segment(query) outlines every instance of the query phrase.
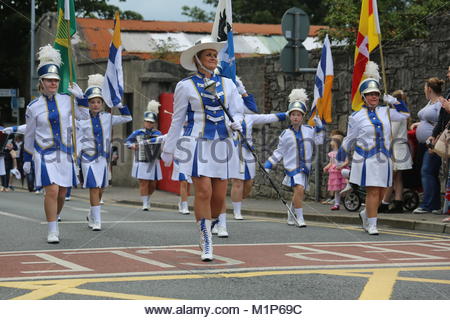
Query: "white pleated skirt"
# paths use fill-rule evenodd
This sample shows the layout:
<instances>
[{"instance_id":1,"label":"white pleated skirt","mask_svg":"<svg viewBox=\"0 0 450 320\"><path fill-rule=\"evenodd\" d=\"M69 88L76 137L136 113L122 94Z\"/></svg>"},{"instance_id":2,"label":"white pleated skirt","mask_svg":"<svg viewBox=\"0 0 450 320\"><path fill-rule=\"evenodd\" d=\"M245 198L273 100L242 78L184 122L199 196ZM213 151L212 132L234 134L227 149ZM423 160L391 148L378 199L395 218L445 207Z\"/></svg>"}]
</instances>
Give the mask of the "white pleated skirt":
<instances>
[{"instance_id":1,"label":"white pleated skirt","mask_svg":"<svg viewBox=\"0 0 450 320\"><path fill-rule=\"evenodd\" d=\"M57 151L46 155L35 152L33 158L35 170L35 183L36 187L43 187L54 184L64 187L75 187L78 183L78 179L76 173L73 159L71 154L67 154L61 151Z\"/></svg>"},{"instance_id":2,"label":"white pleated skirt","mask_svg":"<svg viewBox=\"0 0 450 320\"><path fill-rule=\"evenodd\" d=\"M197 139L193 137L184 137L179 141L180 145L179 149L182 151L177 153L177 160L179 164L179 170L186 175L192 177L199 177L203 176L212 178L229 179L230 177L230 171L231 159L233 151L233 141L231 138L211 140L201 139Z\"/></svg>"},{"instance_id":3,"label":"white pleated skirt","mask_svg":"<svg viewBox=\"0 0 450 320\"><path fill-rule=\"evenodd\" d=\"M308 185L308 177L306 174L302 173L298 173L293 176L292 177L287 175L285 177L283 180L282 184L290 187L294 187L295 185L299 185L303 186L305 190L307 189Z\"/></svg>"},{"instance_id":4,"label":"white pleated skirt","mask_svg":"<svg viewBox=\"0 0 450 320\"><path fill-rule=\"evenodd\" d=\"M6 173L5 167L4 158L3 156L0 156L0 176L3 175L7 174Z\"/></svg>"},{"instance_id":5,"label":"white pleated skirt","mask_svg":"<svg viewBox=\"0 0 450 320\"><path fill-rule=\"evenodd\" d=\"M382 153L379 153L371 157L366 159L356 152L354 152L350 176L350 182L362 186L390 187L392 184L392 179L393 169L392 160Z\"/></svg>"},{"instance_id":6,"label":"white pleated skirt","mask_svg":"<svg viewBox=\"0 0 450 320\"><path fill-rule=\"evenodd\" d=\"M132 170L131 174L133 178L144 180L161 180L162 178L162 174L160 162L159 160L154 161L150 162L139 162L134 159Z\"/></svg>"},{"instance_id":7,"label":"white pleated skirt","mask_svg":"<svg viewBox=\"0 0 450 320\"><path fill-rule=\"evenodd\" d=\"M230 178L242 180L250 180L254 179L256 172L256 161L251 152L247 148L237 145L234 149L232 154L230 168Z\"/></svg>"},{"instance_id":8,"label":"white pleated skirt","mask_svg":"<svg viewBox=\"0 0 450 320\"><path fill-rule=\"evenodd\" d=\"M395 143L393 146L393 155L394 159L393 164L393 170L397 171L398 170L408 170L412 168L412 160L410 151L409 146L407 143Z\"/></svg>"},{"instance_id":9,"label":"white pleated skirt","mask_svg":"<svg viewBox=\"0 0 450 320\"><path fill-rule=\"evenodd\" d=\"M186 181L189 183L193 183L191 177L181 172L180 173L178 161L174 161L173 164L173 169L172 173L171 180L176 181Z\"/></svg>"},{"instance_id":10,"label":"white pleated skirt","mask_svg":"<svg viewBox=\"0 0 450 320\"><path fill-rule=\"evenodd\" d=\"M100 157L93 161L87 161L84 157L81 161L81 165L84 179L83 188L104 188L108 186L108 178L107 161L105 157Z\"/></svg>"}]
</instances>

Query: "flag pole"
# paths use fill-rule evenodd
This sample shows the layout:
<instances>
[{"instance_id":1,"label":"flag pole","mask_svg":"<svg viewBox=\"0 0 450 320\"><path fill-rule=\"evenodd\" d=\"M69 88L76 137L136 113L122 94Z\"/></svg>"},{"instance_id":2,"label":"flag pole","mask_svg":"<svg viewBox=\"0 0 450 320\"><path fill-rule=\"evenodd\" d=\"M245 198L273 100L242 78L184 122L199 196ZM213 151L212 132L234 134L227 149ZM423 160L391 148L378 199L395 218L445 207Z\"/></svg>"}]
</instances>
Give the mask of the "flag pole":
<instances>
[{"instance_id":1,"label":"flag pole","mask_svg":"<svg viewBox=\"0 0 450 320\"><path fill-rule=\"evenodd\" d=\"M77 148L76 135L75 114L75 108L74 97L75 96L71 95L71 102L72 124L72 137L73 153L75 164L76 166L77 160ZM72 49L71 42L70 21L70 16L67 22L67 33L68 51L69 73L69 78L70 86L74 85L73 84L72 62Z\"/></svg>"},{"instance_id":2,"label":"flag pole","mask_svg":"<svg viewBox=\"0 0 450 320\"><path fill-rule=\"evenodd\" d=\"M382 48L381 33L381 31L378 35L379 41L380 55L380 59L382 70L382 75L384 90L385 94L388 94L387 87L386 77L385 68L384 57Z\"/></svg>"}]
</instances>

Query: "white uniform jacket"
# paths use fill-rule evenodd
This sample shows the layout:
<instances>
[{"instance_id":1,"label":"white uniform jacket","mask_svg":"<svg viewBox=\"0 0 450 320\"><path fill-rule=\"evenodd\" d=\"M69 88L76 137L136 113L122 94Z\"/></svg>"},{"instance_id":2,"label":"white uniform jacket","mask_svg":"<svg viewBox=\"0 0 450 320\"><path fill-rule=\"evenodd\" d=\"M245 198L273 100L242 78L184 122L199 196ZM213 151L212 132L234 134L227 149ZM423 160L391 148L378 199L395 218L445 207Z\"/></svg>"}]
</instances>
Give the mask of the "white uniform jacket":
<instances>
[{"instance_id":1,"label":"white uniform jacket","mask_svg":"<svg viewBox=\"0 0 450 320\"><path fill-rule=\"evenodd\" d=\"M207 140L224 139L232 136L231 130L227 124L228 120L222 108L213 96L208 93L204 90L204 78L200 73L180 81L176 86L174 100L174 112L171 124L164 147L164 152L174 154L176 147L176 143L180 136L188 136L196 138L203 138ZM241 97L234 83L230 79L216 75L210 79L216 81L216 87L217 93L235 121L241 122L243 117L243 111L244 105ZM183 134L181 134L185 120L186 122Z\"/></svg>"},{"instance_id":2,"label":"white uniform jacket","mask_svg":"<svg viewBox=\"0 0 450 320\"><path fill-rule=\"evenodd\" d=\"M234 141L234 143L236 148L232 155L232 160L234 163L229 177L242 180L250 180L255 177L256 169L256 160L249 149L247 144L242 141L239 134ZM244 118L242 122L242 132L250 147L253 148L253 136L252 134L254 125L261 125L286 120L286 113L277 113L275 114L244 114Z\"/></svg>"},{"instance_id":3,"label":"white uniform jacket","mask_svg":"<svg viewBox=\"0 0 450 320\"><path fill-rule=\"evenodd\" d=\"M308 176L310 172L314 147L315 144L323 144L324 136L324 130L321 128L315 128L308 125L301 125L300 130L296 131L292 127L292 126L282 132L279 138L279 142L277 148L265 163L265 168L272 169L274 165L283 160L284 169L287 177L292 177L300 173Z\"/></svg>"},{"instance_id":4,"label":"white uniform jacket","mask_svg":"<svg viewBox=\"0 0 450 320\"><path fill-rule=\"evenodd\" d=\"M353 155L350 182L355 183L361 186L375 186L386 187L392 184L391 138L391 127L390 120L395 121L402 121L410 116L409 111L404 103L399 103L394 109L383 106L378 106L373 110L369 110L367 106L363 106L360 110L355 112L349 117L347 133L339 150L337 156L337 161L344 161L348 152L354 146L355 151Z\"/></svg>"},{"instance_id":5,"label":"white uniform jacket","mask_svg":"<svg viewBox=\"0 0 450 320\"><path fill-rule=\"evenodd\" d=\"M110 155L111 139L111 125L113 126L131 121L132 118L128 109L126 106L119 108L120 115L112 115L106 112L101 112L87 120L79 120L78 127L79 142L81 165L83 171L84 181L83 187L88 188L106 187L109 179L107 179L107 164Z\"/></svg>"}]
</instances>

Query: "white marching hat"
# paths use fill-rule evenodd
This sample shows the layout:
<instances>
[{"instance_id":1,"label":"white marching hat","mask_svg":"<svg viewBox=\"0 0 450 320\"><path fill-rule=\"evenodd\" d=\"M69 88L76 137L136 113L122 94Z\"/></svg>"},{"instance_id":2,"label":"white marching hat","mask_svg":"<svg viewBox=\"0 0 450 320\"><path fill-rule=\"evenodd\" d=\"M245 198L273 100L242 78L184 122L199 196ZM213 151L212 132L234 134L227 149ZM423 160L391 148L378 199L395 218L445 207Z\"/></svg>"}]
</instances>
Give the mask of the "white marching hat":
<instances>
[{"instance_id":1,"label":"white marching hat","mask_svg":"<svg viewBox=\"0 0 450 320\"><path fill-rule=\"evenodd\" d=\"M100 74L94 74L88 76L88 87L85 92L85 97L86 95L87 99L91 99L97 97L103 98L102 95L102 88L104 80L104 76Z\"/></svg>"},{"instance_id":2,"label":"white marching hat","mask_svg":"<svg viewBox=\"0 0 450 320\"><path fill-rule=\"evenodd\" d=\"M60 52L54 48L49 44L39 48L38 55L39 64L37 70L38 75L40 79L55 79L60 80L59 72L59 68L62 62L61 59Z\"/></svg>"},{"instance_id":3,"label":"white marching hat","mask_svg":"<svg viewBox=\"0 0 450 320\"><path fill-rule=\"evenodd\" d=\"M144 114L144 121L155 122L157 121L157 116L159 112L160 103L159 102L155 100L151 100L148 104L146 113L145 111Z\"/></svg>"},{"instance_id":4,"label":"white marching hat","mask_svg":"<svg viewBox=\"0 0 450 320\"><path fill-rule=\"evenodd\" d=\"M194 61L194 56L199 52L203 50L210 49L215 50L218 52L225 46L225 42L219 42L215 41L210 37L205 37L207 38L202 38L196 41L194 45L188 49L182 52L180 58L180 62L181 66L188 70L193 71L197 71L196 65Z\"/></svg>"},{"instance_id":5,"label":"white marching hat","mask_svg":"<svg viewBox=\"0 0 450 320\"><path fill-rule=\"evenodd\" d=\"M302 89L293 89L289 95L289 102L290 102L288 106L288 114L295 110L299 111L304 115L307 113L308 109L306 105L306 101L308 101L308 99L307 94L305 89L301 88Z\"/></svg>"}]
</instances>

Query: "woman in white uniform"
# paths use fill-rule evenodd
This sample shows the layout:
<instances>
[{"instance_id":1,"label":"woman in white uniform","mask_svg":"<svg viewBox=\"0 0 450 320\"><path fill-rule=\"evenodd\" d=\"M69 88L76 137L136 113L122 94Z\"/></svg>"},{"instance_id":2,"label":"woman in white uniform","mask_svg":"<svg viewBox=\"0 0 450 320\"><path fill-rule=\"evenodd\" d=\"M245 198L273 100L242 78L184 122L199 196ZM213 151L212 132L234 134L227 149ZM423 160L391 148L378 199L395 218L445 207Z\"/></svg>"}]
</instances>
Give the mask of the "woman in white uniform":
<instances>
[{"instance_id":1,"label":"woman in white uniform","mask_svg":"<svg viewBox=\"0 0 450 320\"><path fill-rule=\"evenodd\" d=\"M49 45L39 49L39 57L40 63L37 70L39 78L39 90L42 95L28 104L26 112L26 126L24 146L24 171L27 175L31 169L31 161L34 161L36 187L45 187L44 208L48 223L48 231L47 242L52 243L59 243L59 232L57 222L57 216L63 208L66 188L78 185L73 156L72 131L72 111L70 95L58 94L59 80L59 67L61 60L59 52ZM75 118L80 119L89 119L89 114L87 108L79 108L75 103ZM82 91L75 83L71 92Z\"/></svg>"},{"instance_id":2,"label":"woman in white uniform","mask_svg":"<svg viewBox=\"0 0 450 320\"><path fill-rule=\"evenodd\" d=\"M159 130L156 129L157 116L157 112L160 104L156 100L151 100L148 105L147 111L144 114L144 127L135 131L126 139L125 143L128 148L135 151L131 175L139 181L140 193L143 205L142 208L143 211L148 211L151 206L150 202L150 198L156 188L156 181L163 179L159 160L155 158L150 160L149 157L139 158L139 152L144 152L144 144L151 143L160 144L164 137Z\"/></svg>"},{"instance_id":3,"label":"woman in white uniform","mask_svg":"<svg viewBox=\"0 0 450 320\"><path fill-rule=\"evenodd\" d=\"M195 187L195 197L194 210L201 237L200 245L202 250L201 259L205 261L211 261L213 257L211 230L211 220L217 218L224 204L226 194L227 180L230 176L230 169L229 165L232 149L232 134L231 129L242 130L241 125L243 109L243 101L233 81L227 78L214 74L218 61L217 56L224 43L217 43L210 39L201 39L192 47L182 53L180 59L181 65L186 69L197 73L181 81L176 85L174 100L174 111L171 126L168 132L161 157L167 167L172 163L178 140L179 148L182 152L178 157L180 172L191 177ZM217 99L204 89L212 82L215 86L217 94L236 122L230 123ZM187 116L187 124L184 130L183 137L179 138Z\"/></svg>"},{"instance_id":4,"label":"woman in white uniform","mask_svg":"<svg viewBox=\"0 0 450 320\"><path fill-rule=\"evenodd\" d=\"M103 190L108 184L108 166L111 138L111 126L122 124L131 121L132 119L129 109L119 103L117 107L121 115L116 115L103 111L105 104L102 95L102 89L104 78L101 74L95 74L88 77L88 87L85 92L83 100L78 100L80 105L87 102L90 110L90 119L86 120L80 120L78 123L80 138L80 148L81 166L84 179L83 188L88 188L90 195L90 212L88 216L89 227L94 231L101 231L101 209L100 202Z\"/></svg>"},{"instance_id":5,"label":"woman in white uniform","mask_svg":"<svg viewBox=\"0 0 450 320\"><path fill-rule=\"evenodd\" d=\"M377 224L377 211L387 187L392 186L393 166L390 150L391 144L391 121L400 121L408 118L410 114L404 103L389 95L383 96L386 102L394 105L395 109L380 105L380 88L378 71L378 66L370 61L364 75L371 76L360 82L359 91L365 103L360 110L355 112L349 117L347 133L337 155L337 161L344 161L347 153L354 144L355 146L351 167L350 182L366 188L365 209L360 212L363 228L371 235L378 235Z\"/></svg>"}]
</instances>

